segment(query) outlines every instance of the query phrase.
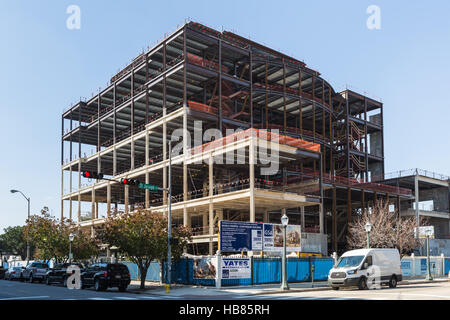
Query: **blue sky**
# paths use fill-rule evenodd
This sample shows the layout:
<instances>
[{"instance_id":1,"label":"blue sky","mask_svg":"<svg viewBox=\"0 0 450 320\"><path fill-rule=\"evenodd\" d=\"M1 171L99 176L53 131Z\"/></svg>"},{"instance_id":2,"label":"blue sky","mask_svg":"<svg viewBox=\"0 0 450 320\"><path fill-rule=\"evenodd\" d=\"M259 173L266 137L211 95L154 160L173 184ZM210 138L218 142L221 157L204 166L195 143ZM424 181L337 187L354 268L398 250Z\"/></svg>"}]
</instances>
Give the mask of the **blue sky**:
<instances>
[{"instance_id":1,"label":"blue sky","mask_svg":"<svg viewBox=\"0 0 450 320\"><path fill-rule=\"evenodd\" d=\"M10 188L17 188L30 197L32 213L36 213L44 206L49 206L53 214L59 216L60 178L61 112L82 96L88 97L100 87L104 88L110 77L127 64L144 48L151 45L189 18L214 28L231 30L302 60L310 67L319 71L338 91L347 87L381 100L384 104L386 172L417 167L449 175L450 65L450 1L434 1L432 6L423 1L350 0L346 1L194 1L9 1L1 0L0 5L0 38L2 42L0 53L0 109L3 121L0 127L0 228L23 223L26 216L26 201L19 195L9 193ZM381 30L370 30L366 27L367 7L373 4L381 8ZM67 7L73 4L81 8L81 30L66 29Z\"/></svg>"}]
</instances>

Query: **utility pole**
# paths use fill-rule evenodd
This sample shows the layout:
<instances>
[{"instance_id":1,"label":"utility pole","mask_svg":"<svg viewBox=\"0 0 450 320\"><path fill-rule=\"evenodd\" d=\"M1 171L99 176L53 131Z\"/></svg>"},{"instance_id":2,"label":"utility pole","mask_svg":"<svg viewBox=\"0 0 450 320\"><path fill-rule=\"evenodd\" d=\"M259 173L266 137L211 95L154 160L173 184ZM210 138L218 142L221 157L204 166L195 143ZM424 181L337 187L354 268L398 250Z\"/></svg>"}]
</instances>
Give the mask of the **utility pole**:
<instances>
[{"instance_id":1,"label":"utility pole","mask_svg":"<svg viewBox=\"0 0 450 320\"><path fill-rule=\"evenodd\" d=\"M169 160L168 185L169 183L168 200L168 269L167 284L170 288L171 282L171 267L172 269L171 262L171 197L172 193L171 172L171 143L169 140Z\"/></svg>"}]
</instances>

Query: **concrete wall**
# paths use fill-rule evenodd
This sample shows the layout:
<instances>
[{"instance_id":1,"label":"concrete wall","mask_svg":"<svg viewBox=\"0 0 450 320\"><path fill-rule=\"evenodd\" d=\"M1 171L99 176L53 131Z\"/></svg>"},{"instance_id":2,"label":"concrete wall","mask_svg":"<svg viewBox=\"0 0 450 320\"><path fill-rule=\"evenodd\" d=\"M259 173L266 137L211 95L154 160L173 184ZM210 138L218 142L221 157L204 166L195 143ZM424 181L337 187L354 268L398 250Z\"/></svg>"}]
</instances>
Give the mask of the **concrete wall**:
<instances>
[{"instance_id":1,"label":"concrete wall","mask_svg":"<svg viewBox=\"0 0 450 320\"><path fill-rule=\"evenodd\" d=\"M419 195L420 201L424 201L433 200L434 210L437 211L445 212L449 212L449 192L448 188L444 187L439 187L441 188L436 188L428 190L421 190L419 191Z\"/></svg>"}]
</instances>

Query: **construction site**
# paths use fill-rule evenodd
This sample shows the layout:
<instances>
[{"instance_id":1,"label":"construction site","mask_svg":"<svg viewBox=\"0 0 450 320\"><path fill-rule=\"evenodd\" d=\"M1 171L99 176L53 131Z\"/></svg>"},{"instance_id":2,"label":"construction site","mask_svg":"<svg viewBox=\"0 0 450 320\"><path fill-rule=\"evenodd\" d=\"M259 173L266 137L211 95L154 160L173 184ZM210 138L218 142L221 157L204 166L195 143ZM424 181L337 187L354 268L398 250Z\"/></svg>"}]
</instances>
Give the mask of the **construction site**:
<instances>
[{"instance_id":1,"label":"construction site","mask_svg":"<svg viewBox=\"0 0 450 320\"><path fill-rule=\"evenodd\" d=\"M418 193L407 179L392 179L385 174L383 107L381 102L350 90L337 92L318 71L311 69L303 62L228 31L220 32L195 22L188 22L146 52L140 54L125 68L111 78L108 86L90 98L77 102L62 114L61 177L61 218L68 218L87 228L102 224L112 213L132 212L139 207L167 214L169 197L166 191L143 190L119 183L122 177L168 188L169 142L174 148L171 156L172 180L172 223L192 227L193 239L186 251L195 254L213 254L217 249L219 220L279 223L283 212L287 213L290 224L301 225L302 235L312 246L304 251L316 251L325 255L346 250L349 223L363 212L370 209L378 198L391 203L392 214L411 214L411 204L416 202L414 215L419 215ZM443 235L449 235L449 181L443 178L436 184L445 189L439 218ZM269 164L256 160L264 143L277 150L277 156L269 159L279 169L273 174L263 174ZM81 176L84 171L101 172L107 180L90 180ZM197 135L200 122L202 142L196 144L189 138ZM218 129L222 136L205 137L208 129ZM182 140L175 136L179 130L183 131ZM428 182L417 178L424 186ZM315 248L313 241L320 243Z\"/></svg>"}]
</instances>

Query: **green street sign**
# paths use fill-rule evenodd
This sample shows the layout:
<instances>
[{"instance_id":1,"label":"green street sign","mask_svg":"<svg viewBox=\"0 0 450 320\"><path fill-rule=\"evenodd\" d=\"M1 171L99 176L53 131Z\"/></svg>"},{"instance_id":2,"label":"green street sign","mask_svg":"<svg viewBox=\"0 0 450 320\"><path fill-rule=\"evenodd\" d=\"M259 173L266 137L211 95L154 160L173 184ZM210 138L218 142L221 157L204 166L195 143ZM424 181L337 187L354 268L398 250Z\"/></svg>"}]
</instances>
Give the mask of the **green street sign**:
<instances>
[{"instance_id":1,"label":"green street sign","mask_svg":"<svg viewBox=\"0 0 450 320\"><path fill-rule=\"evenodd\" d=\"M153 191L158 191L159 189L160 188L156 185L141 183L139 183L138 188L143 189L145 189Z\"/></svg>"}]
</instances>

